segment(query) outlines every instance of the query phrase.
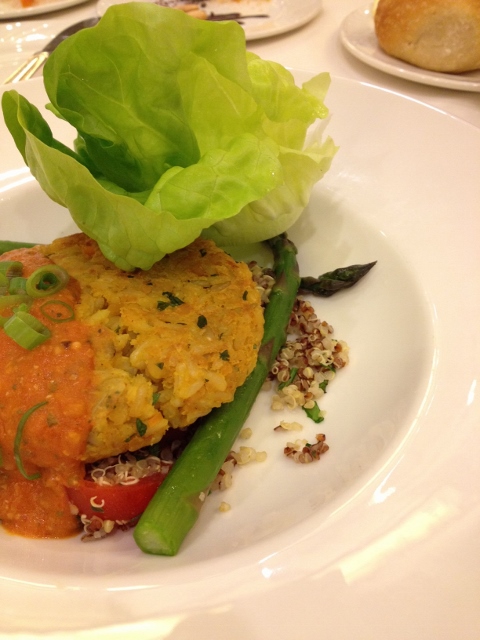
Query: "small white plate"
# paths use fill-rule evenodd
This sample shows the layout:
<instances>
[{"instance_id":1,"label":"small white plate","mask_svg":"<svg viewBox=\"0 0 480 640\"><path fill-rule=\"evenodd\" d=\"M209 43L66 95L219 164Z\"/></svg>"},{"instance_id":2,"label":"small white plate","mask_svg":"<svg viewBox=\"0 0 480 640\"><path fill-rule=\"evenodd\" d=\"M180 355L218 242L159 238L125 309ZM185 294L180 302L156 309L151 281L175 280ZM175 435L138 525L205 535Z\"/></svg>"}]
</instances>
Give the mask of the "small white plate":
<instances>
[{"instance_id":1,"label":"small white plate","mask_svg":"<svg viewBox=\"0 0 480 640\"><path fill-rule=\"evenodd\" d=\"M473 92L480 92L480 70L457 75L424 70L392 57L383 52L378 43L374 28L373 13L370 8L356 10L348 15L342 23L340 34L342 43L349 52L368 65L391 75L423 84L457 90Z\"/></svg>"},{"instance_id":2,"label":"small white plate","mask_svg":"<svg viewBox=\"0 0 480 640\"><path fill-rule=\"evenodd\" d=\"M28 7L22 7L20 0L2 0L0 8L0 20L8 19L20 17L25 18L36 15L57 11L87 2L89 0L36 0L32 6Z\"/></svg>"},{"instance_id":3,"label":"small white plate","mask_svg":"<svg viewBox=\"0 0 480 640\"><path fill-rule=\"evenodd\" d=\"M333 113L326 130L340 147L329 172L315 188L306 212L290 232L297 245L302 273L316 275L340 265L379 260L372 272L352 290L317 302L317 310L351 346L351 363L339 373L321 404L328 414L321 426L332 449L317 463L297 466L283 456L284 438L272 428L281 417L268 410L268 399L261 395L247 423L255 432L248 444L269 454L266 462L238 470L231 490L209 497L198 522L175 558L148 556L138 551L128 531L97 543L81 544L78 538L63 540L28 540L0 532L0 638L66 640L192 640L320 640L406 640L479 640L478 598L480 579L480 417L478 320L480 316L479 129L417 101L362 83L334 78L325 101ZM46 242L76 230L66 209L49 200L29 173L5 126L0 122L0 239ZM41 79L22 83L17 90L41 109L58 139L71 143L72 129L43 108L47 100ZM231 512L220 513L217 506L222 498L232 504ZM305 424L304 437L310 438L318 427ZM299 83L310 76L297 73Z\"/></svg>"},{"instance_id":4,"label":"small white plate","mask_svg":"<svg viewBox=\"0 0 480 640\"><path fill-rule=\"evenodd\" d=\"M253 18L246 18L242 24L247 40L253 40L278 35L298 28L311 21L320 11L322 7L322 0L296 0L292 3L288 0L244 0L228 2L220 0L199 0L195 4L200 4L209 13L219 14L240 13L244 15L265 15L269 17ZM98 0L97 10L100 16L112 5L128 3L132 0ZM176 2L172 0L167 4L172 7ZM155 0L145 0L154 3ZM134 1L146 1L144 0L133 0Z\"/></svg>"}]
</instances>

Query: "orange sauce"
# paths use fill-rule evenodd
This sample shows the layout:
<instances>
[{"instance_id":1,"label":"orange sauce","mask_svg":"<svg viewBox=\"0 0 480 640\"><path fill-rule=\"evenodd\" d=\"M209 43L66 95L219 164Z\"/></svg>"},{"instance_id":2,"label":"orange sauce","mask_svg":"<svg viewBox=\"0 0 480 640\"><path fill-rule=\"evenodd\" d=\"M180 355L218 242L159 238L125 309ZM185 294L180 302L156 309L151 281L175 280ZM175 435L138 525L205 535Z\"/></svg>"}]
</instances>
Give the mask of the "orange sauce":
<instances>
[{"instance_id":1,"label":"orange sauce","mask_svg":"<svg viewBox=\"0 0 480 640\"><path fill-rule=\"evenodd\" d=\"M93 354L87 327L76 320L58 323L44 316L40 308L50 297L35 299L29 311L51 330L53 336L39 346L31 350L24 349L0 330L0 448L2 459L0 470L0 519L6 530L30 537L65 537L77 533L79 525L76 517L71 514L65 487L76 484L83 476L85 466L80 462L91 427L90 419L91 407L89 402L93 368ZM23 264L23 275L27 276L40 266L51 263L37 248L16 250L0 256L0 260L20 260ZM33 406L43 402L47 402L31 414L25 424L20 447L20 457L27 475L40 474L38 479L26 479L20 472L14 456L14 442L19 422L23 414ZM74 307L80 296L80 288L75 280L71 279L66 287L51 297Z\"/></svg>"}]
</instances>

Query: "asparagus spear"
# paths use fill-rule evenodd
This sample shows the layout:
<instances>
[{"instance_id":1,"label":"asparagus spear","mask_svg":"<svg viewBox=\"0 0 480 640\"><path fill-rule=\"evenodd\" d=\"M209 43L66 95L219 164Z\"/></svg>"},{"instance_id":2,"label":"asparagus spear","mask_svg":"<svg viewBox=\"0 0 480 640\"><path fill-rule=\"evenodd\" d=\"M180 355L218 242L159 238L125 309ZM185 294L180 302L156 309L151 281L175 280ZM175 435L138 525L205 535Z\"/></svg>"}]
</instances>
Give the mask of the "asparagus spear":
<instances>
[{"instance_id":1,"label":"asparagus spear","mask_svg":"<svg viewBox=\"0 0 480 640\"><path fill-rule=\"evenodd\" d=\"M321 275L317 278L311 277L306 277L302 278L299 290L300 293L310 293L319 296L328 297L339 291L352 286L358 282L363 276L367 274L377 261L370 263L339 268Z\"/></svg>"},{"instance_id":2,"label":"asparagus spear","mask_svg":"<svg viewBox=\"0 0 480 640\"><path fill-rule=\"evenodd\" d=\"M134 538L139 547L146 553L162 555L176 555L184 539L197 520L203 501L235 441L267 376L279 350L286 341L286 329L300 282L295 247L284 234L269 241L274 257L274 268L276 279L265 313L264 335L259 351L256 367L241 387L237 389L234 400L211 412L198 427L192 439L158 490L140 519L134 531Z\"/></svg>"}]
</instances>

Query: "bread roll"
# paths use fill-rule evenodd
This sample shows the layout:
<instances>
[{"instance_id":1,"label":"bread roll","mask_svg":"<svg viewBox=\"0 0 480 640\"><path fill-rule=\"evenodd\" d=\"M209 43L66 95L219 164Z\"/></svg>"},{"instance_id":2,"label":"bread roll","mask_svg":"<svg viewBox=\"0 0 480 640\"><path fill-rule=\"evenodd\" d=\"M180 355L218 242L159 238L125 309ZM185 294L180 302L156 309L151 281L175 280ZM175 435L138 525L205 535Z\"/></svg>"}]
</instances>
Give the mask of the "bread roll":
<instances>
[{"instance_id":1,"label":"bread roll","mask_svg":"<svg viewBox=\"0 0 480 640\"><path fill-rule=\"evenodd\" d=\"M379 0L374 15L375 32L380 46L387 54L424 69L440 72L457 73L474 70L480 68L480 0Z\"/></svg>"}]
</instances>

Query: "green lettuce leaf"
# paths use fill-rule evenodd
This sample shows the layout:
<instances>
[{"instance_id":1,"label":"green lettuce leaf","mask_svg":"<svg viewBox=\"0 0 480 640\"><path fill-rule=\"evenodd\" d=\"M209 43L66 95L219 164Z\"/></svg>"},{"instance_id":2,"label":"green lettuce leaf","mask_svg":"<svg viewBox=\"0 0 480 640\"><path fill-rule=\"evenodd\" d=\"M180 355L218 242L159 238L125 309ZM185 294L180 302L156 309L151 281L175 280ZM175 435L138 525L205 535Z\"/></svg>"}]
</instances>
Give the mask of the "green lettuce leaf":
<instances>
[{"instance_id":1,"label":"green lettuce leaf","mask_svg":"<svg viewBox=\"0 0 480 640\"><path fill-rule=\"evenodd\" d=\"M201 234L214 239L221 245L257 242L287 230L307 205L312 187L326 172L337 149L330 139L322 140L322 126L328 113L323 101L329 84L328 74L320 74L299 88L288 70L246 51L243 28L233 22L217 23L197 20L180 12L145 3L111 6L96 27L79 32L57 47L44 67L44 84L50 103L47 107L77 131L73 150L56 140L39 110L14 90L5 92L1 101L5 122L31 172L51 199L67 208L79 228L97 241L105 256L122 269L149 268L165 255L188 244Z\"/></svg>"}]
</instances>

